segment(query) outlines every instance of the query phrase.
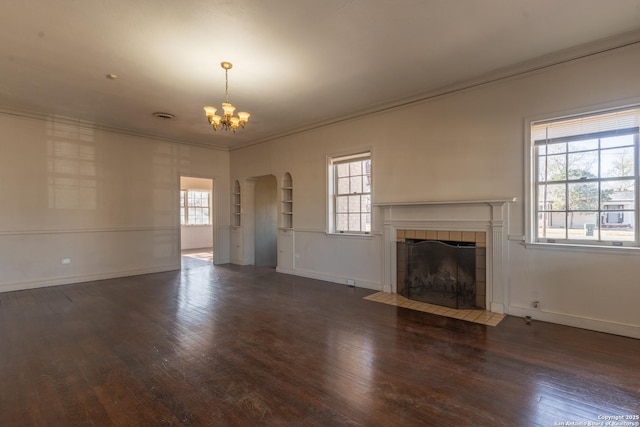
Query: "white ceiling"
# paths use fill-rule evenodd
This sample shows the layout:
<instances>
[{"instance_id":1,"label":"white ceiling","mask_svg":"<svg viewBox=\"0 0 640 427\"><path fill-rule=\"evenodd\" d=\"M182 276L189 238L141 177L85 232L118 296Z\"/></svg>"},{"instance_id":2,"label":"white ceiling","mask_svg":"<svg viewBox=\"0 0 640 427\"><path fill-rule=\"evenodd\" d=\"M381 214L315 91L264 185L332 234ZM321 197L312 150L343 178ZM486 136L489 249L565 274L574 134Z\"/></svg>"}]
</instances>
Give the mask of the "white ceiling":
<instances>
[{"instance_id":1,"label":"white ceiling","mask_svg":"<svg viewBox=\"0 0 640 427\"><path fill-rule=\"evenodd\" d=\"M520 69L538 58L623 34L615 43L640 40L640 0L146 0L0 0L0 107L82 119L110 127L187 142L232 148L424 96L462 83L494 76L497 70ZM211 130L201 109L205 105L219 106L224 96L224 72L218 63L229 60L235 67L229 72L230 102L252 114L246 129L234 134ZM175 114L174 120L156 119L151 114L158 111ZM117 74L117 80L106 79L108 73Z\"/></svg>"}]
</instances>

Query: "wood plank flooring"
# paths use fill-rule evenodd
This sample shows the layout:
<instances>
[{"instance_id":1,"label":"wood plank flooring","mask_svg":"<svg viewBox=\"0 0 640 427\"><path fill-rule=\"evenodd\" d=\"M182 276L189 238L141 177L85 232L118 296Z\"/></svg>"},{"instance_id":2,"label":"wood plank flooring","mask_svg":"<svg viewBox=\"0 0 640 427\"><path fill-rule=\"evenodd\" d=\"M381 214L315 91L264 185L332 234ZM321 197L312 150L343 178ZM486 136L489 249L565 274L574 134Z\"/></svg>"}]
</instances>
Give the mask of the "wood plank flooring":
<instances>
[{"instance_id":1,"label":"wood plank flooring","mask_svg":"<svg viewBox=\"0 0 640 427\"><path fill-rule=\"evenodd\" d=\"M357 425L370 426L553 426L565 421L599 423L599 417L626 415L633 417L640 413L640 340L631 339L540 322L527 326L523 319L507 316L498 326L492 327L364 300L371 291L275 273L271 268L215 266L193 257L179 271L0 294L0 426L48 426L120 425L124 426L189 425L241 426L268 425L321 426Z\"/></svg>"}]
</instances>

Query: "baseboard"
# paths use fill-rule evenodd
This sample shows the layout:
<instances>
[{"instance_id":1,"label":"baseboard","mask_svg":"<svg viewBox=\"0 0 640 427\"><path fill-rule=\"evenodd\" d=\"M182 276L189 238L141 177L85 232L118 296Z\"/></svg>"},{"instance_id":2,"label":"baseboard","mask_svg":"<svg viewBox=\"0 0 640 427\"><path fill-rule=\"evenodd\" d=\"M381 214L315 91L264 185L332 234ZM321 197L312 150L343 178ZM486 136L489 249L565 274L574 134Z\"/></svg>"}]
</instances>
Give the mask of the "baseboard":
<instances>
[{"instance_id":1,"label":"baseboard","mask_svg":"<svg viewBox=\"0 0 640 427\"><path fill-rule=\"evenodd\" d=\"M640 326L613 322L604 320L548 311L517 306L509 306L509 315L517 316L521 317L530 316L534 321L537 320L569 326L628 337L640 339Z\"/></svg>"},{"instance_id":2,"label":"baseboard","mask_svg":"<svg viewBox=\"0 0 640 427\"><path fill-rule=\"evenodd\" d=\"M0 285L0 292L6 292L31 289L53 286L57 286L77 283L86 282L132 276L178 270L181 268L181 264L174 264L149 268L95 274L74 276L69 276L52 279L16 283L12 283Z\"/></svg>"},{"instance_id":3,"label":"baseboard","mask_svg":"<svg viewBox=\"0 0 640 427\"><path fill-rule=\"evenodd\" d=\"M368 289L377 291L381 291L384 286L380 283L376 283L370 282L356 278L347 278L330 275L328 274L311 271L298 269L291 269L276 267L276 271L282 273L320 280L339 284L348 285L347 280L355 280L355 287Z\"/></svg>"}]
</instances>

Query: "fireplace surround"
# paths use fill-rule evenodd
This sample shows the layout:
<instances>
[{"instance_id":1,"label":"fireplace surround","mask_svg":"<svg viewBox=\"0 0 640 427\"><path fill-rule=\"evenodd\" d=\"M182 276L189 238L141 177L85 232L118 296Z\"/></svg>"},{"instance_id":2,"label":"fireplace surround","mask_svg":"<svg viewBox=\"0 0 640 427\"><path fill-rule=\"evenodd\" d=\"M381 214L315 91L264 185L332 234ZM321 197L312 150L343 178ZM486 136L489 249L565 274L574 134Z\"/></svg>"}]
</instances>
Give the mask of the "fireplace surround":
<instances>
[{"instance_id":1,"label":"fireplace surround","mask_svg":"<svg viewBox=\"0 0 640 427\"><path fill-rule=\"evenodd\" d=\"M515 198L501 199L416 202L384 202L373 203L382 211L384 248L383 255L383 292L397 293L397 241L409 239L444 240L466 242L475 242L477 248L483 248L476 257L476 274L484 275L484 281L478 280L478 289L476 297L477 307L483 307L489 311L503 314L508 301L508 292L505 266L508 262L507 239L509 203L514 202Z\"/></svg>"}]
</instances>

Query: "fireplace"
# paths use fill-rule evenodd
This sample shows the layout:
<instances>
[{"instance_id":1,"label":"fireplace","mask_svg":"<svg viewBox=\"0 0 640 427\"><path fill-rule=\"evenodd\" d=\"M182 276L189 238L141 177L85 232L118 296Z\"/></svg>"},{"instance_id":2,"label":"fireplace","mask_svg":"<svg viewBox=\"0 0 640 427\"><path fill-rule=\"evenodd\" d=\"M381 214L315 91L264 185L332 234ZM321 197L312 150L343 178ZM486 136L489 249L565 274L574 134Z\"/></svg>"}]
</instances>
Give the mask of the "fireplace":
<instances>
[{"instance_id":1,"label":"fireplace","mask_svg":"<svg viewBox=\"0 0 640 427\"><path fill-rule=\"evenodd\" d=\"M509 204L517 200L513 198L498 199L387 202L377 202L373 205L381 210L383 218L383 230L384 250L382 255L383 281L383 292L398 293L398 274L399 262L397 254L397 242L411 239L474 242L476 249L476 307L497 313L504 313L508 297L506 285L509 253L507 249L509 222Z\"/></svg>"},{"instance_id":2,"label":"fireplace","mask_svg":"<svg viewBox=\"0 0 640 427\"><path fill-rule=\"evenodd\" d=\"M430 240L419 240L409 239L404 242L397 242L398 268L397 293L409 299L443 306L457 309L476 308L475 254L476 250L474 242L461 242Z\"/></svg>"},{"instance_id":3,"label":"fireplace","mask_svg":"<svg viewBox=\"0 0 640 427\"><path fill-rule=\"evenodd\" d=\"M486 308L486 270L486 240L484 232L430 231L420 230L398 230L398 238L396 251L397 259L397 293L409 299L457 309Z\"/></svg>"}]
</instances>

